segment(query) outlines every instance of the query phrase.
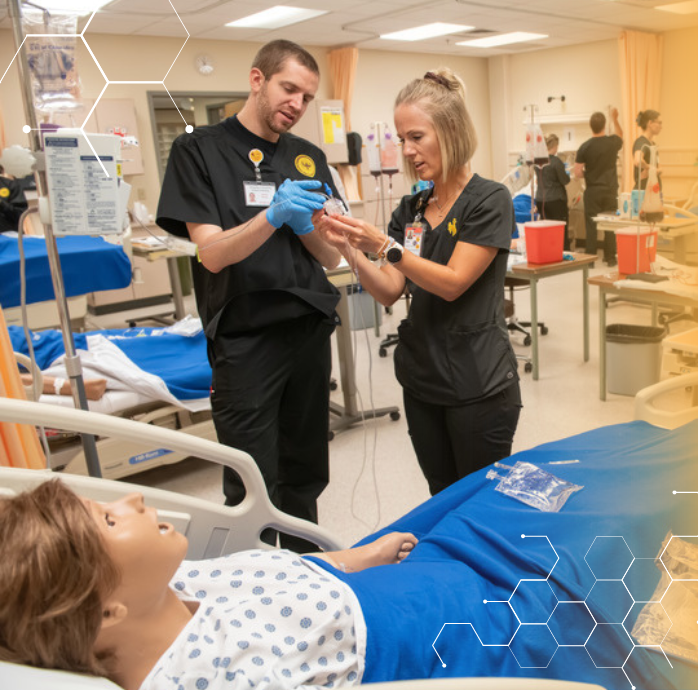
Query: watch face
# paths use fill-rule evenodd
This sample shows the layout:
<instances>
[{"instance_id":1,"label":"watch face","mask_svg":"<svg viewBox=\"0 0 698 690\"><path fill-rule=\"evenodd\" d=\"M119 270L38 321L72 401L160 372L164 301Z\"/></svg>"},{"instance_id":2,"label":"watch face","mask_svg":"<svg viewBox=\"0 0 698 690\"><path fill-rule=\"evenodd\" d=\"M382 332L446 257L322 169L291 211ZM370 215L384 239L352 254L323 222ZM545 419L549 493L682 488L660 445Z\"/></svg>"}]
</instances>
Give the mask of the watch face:
<instances>
[{"instance_id":1,"label":"watch face","mask_svg":"<svg viewBox=\"0 0 698 690\"><path fill-rule=\"evenodd\" d=\"M395 247L391 247L386 253L386 259L391 263L398 263L402 258L402 249Z\"/></svg>"}]
</instances>

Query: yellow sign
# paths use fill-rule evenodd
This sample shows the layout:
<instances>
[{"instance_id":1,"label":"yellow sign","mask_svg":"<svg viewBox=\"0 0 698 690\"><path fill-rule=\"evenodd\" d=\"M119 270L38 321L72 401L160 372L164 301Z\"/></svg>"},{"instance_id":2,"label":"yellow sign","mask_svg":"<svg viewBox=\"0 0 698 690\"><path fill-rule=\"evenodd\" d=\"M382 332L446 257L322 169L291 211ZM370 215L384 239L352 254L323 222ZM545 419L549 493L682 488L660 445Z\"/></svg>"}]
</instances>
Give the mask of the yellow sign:
<instances>
[{"instance_id":1,"label":"yellow sign","mask_svg":"<svg viewBox=\"0 0 698 690\"><path fill-rule=\"evenodd\" d=\"M322 116L323 142L326 144L344 143L345 137L343 119L343 111L338 108L323 107L321 111Z\"/></svg>"},{"instance_id":2,"label":"yellow sign","mask_svg":"<svg viewBox=\"0 0 698 690\"><path fill-rule=\"evenodd\" d=\"M298 155L295 160L295 165L298 171L304 175L311 178L315 176L316 168L314 161L307 155Z\"/></svg>"},{"instance_id":3,"label":"yellow sign","mask_svg":"<svg viewBox=\"0 0 698 690\"><path fill-rule=\"evenodd\" d=\"M10 191L7 187L4 187L0 188L0 197L5 198L9 197L10 195Z\"/></svg>"},{"instance_id":4,"label":"yellow sign","mask_svg":"<svg viewBox=\"0 0 698 690\"><path fill-rule=\"evenodd\" d=\"M451 236L455 237L457 232L457 223L456 218L454 218L449 222L448 227L448 231L451 235Z\"/></svg>"}]
</instances>

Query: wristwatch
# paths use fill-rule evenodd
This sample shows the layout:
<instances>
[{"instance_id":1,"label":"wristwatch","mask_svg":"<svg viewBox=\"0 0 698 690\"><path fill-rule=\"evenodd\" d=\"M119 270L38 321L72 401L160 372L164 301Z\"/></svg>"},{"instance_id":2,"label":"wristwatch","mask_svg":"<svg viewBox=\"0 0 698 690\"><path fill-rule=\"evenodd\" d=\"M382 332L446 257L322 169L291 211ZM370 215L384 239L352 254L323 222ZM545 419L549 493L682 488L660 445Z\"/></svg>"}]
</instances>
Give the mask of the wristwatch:
<instances>
[{"instance_id":1,"label":"wristwatch","mask_svg":"<svg viewBox=\"0 0 698 690\"><path fill-rule=\"evenodd\" d=\"M397 264L402 260L403 254L404 249L402 245L395 241L391 237L391 242L386 252L385 256L388 262L392 264Z\"/></svg>"}]
</instances>

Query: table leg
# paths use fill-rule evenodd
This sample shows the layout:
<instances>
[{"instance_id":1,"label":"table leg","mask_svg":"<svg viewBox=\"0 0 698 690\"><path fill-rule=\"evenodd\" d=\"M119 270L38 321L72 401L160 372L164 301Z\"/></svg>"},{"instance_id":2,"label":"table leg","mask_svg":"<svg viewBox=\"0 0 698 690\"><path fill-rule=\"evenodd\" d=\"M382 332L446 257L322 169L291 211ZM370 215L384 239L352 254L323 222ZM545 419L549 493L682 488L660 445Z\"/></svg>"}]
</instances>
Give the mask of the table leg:
<instances>
[{"instance_id":1,"label":"table leg","mask_svg":"<svg viewBox=\"0 0 698 690\"><path fill-rule=\"evenodd\" d=\"M354 378L355 372L354 357L351 339L350 319L347 287L342 287L340 300L337 306L337 313L342 323L336 329L340 375L344 404L343 414L354 417L358 412L356 400L356 387Z\"/></svg>"},{"instance_id":2,"label":"table leg","mask_svg":"<svg viewBox=\"0 0 698 690\"><path fill-rule=\"evenodd\" d=\"M599 328L600 332L599 339L600 344L599 355L600 387L600 400L606 401L606 340L605 336L606 326L606 294L602 287L599 287Z\"/></svg>"},{"instance_id":3,"label":"table leg","mask_svg":"<svg viewBox=\"0 0 698 690\"><path fill-rule=\"evenodd\" d=\"M584 362L588 362L590 357L589 312L589 287L588 283L589 271L588 265L584 265L583 270L583 328L584 350Z\"/></svg>"},{"instance_id":4,"label":"table leg","mask_svg":"<svg viewBox=\"0 0 698 690\"><path fill-rule=\"evenodd\" d=\"M538 344L539 333L537 309L537 278L532 277L530 281L531 307L530 305L531 315L531 348L532 370L532 376L533 380L539 380L539 355Z\"/></svg>"},{"instance_id":5,"label":"table leg","mask_svg":"<svg viewBox=\"0 0 698 690\"><path fill-rule=\"evenodd\" d=\"M182 319L186 315L178 266L178 257L169 257L167 260L167 264L172 292L175 314L175 320L178 321Z\"/></svg>"}]
</instances>

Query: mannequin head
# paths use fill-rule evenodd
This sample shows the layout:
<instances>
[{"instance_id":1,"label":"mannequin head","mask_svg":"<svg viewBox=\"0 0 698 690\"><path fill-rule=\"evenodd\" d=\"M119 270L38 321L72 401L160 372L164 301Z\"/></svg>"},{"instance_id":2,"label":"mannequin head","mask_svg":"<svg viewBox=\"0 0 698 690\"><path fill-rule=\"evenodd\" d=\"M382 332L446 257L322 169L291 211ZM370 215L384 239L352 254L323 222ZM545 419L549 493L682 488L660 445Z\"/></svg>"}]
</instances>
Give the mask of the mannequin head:
<instances>
[{"instance_id":1,"label":"mannequin head","mask_svg":"<svg viewBox=\"0 0 698 690\"><path fill-rule=\"evenodd\" d=\"M103 619L102 600L116 588L120 580L119 570L109 555L93 519L80 499L60 481L55 479L14 497L0 499L0 586L0 660L49 668L103 675L105 659L95 654L94 647Z\"/></svg>"}]
</instances>

